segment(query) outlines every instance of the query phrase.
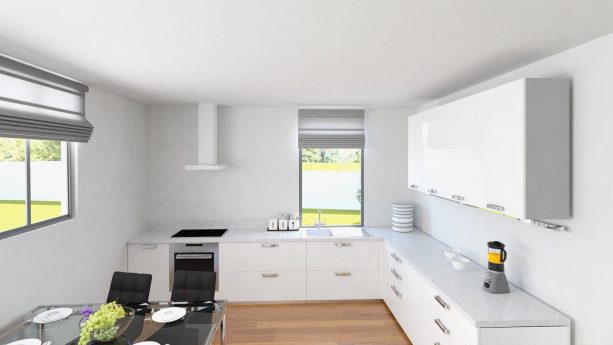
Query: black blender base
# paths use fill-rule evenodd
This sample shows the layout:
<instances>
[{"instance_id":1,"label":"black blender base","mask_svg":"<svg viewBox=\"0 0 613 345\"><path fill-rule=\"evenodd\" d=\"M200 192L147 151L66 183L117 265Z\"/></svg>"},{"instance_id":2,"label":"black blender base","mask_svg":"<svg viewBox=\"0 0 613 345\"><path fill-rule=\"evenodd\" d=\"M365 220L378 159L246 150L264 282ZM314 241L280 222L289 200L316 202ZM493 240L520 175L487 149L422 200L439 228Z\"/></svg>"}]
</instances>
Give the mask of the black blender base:
<instances>
[{"instance_id":1,"label":"black blender base","mask_svg":"<svg viewBox=\"0 0 613 345\"><path fill-rule=\"evenodd\" d=\"M506 277L504 272L499 272L488 270L483 284L483 289L493 294L498 294L509 293L510 291L509 285Z\"/></svg>"}]
</instances>

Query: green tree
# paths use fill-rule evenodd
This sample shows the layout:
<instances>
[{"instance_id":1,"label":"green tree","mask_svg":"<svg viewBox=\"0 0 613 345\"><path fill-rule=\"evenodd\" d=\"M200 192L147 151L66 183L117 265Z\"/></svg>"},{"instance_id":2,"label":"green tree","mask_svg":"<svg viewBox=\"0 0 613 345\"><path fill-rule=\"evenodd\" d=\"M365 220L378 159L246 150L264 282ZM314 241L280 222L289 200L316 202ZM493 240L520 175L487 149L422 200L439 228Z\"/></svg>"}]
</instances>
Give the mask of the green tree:
<instances>
[{"instance_id":1,"label":"green tree","mask_svg":"<svg viewBox=\"0 0 613 345\"><path fill-rule=\"evenodd\" d=\"M30 161L61 161L61 143L58 141L48 141L32 140L30 143Z\"/></svg>"},{"instance_id":2,"label":"green tree","mask_svg":"<svg viewBox=\"0 0 613 345\"><path fill-rule=\"evenodd\" d=\"M61 160L61 143L57 141L30 140L30 161L57 161ZM25 139L0 138L0 162L21 162L25 161Z\"/></svg>"},{"instance_id":3,"label":"green tree","mask_svg":"<svg viewBox=\"0 0 613 345\"><path fill-rule=\"evenodd\" d=\"M4 138L0 138L0 162L14 162L25 161L25 141L22 139Z\"/></svg>"}]
</instances>

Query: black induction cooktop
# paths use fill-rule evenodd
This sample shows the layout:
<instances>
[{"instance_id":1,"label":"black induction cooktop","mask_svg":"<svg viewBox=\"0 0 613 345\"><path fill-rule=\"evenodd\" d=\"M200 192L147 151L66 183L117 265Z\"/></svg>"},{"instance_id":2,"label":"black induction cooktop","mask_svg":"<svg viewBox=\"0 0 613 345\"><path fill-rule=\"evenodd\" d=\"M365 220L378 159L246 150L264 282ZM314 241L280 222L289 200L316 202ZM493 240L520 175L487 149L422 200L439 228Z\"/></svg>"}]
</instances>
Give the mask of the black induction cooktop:
<instances>
[{"instance_id":1,"label":"black induction cooktop","mask_svg":"<svg viewBox=\"0 0 613 345\"><path fill-rule=\"evenodd\" d=\"M171 236L172 237L219 237L223 236L227 229L183 229Z\"/></svg>"}]
</instances>

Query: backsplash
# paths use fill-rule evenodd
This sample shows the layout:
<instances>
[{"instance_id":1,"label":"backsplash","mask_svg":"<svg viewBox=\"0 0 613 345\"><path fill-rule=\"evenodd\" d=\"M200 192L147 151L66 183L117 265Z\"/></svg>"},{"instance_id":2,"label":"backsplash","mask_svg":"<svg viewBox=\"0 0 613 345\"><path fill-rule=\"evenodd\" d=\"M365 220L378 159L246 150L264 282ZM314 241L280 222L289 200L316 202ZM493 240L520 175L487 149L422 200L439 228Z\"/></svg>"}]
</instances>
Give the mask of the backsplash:
<instances>
[{"instance_id":1,"label":"backsplash","mask_svg":"<svg viewBox=\"0 0 613 345\"><path fill-rule=\"evenodd\" d=\"M214 228L227 228L245 230L252 230L256 231L261 230L266 230L267 224L267 219L244 219L197 220L160 219L153 220L146 220L146 231L166 231L169 229L181 229Z\"/></svg>"}]
</instances>

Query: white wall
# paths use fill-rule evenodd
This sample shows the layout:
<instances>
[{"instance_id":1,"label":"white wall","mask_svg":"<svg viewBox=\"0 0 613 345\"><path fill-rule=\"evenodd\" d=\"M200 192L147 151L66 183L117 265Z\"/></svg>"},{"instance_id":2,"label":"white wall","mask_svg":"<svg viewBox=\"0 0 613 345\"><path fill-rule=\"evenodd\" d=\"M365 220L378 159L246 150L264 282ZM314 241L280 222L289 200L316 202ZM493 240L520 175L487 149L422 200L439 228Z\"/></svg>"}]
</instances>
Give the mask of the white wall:
<instances>
[{"instance_id":1,"label":"white wall","mask_svg":"<svg viewBox=\"0 0 613 345\"><path fill-rule=\"evenodd\" d=\"M280 212L298 212L298 176L297 109L280 107L219 107L218 127L219 162L239 166L219 171L185 171L184 165L197 163L197 110L196 106L172 107L157 107L148 108L147 127L147 161L148 179L147 216L150 222L160 220L194 221L203 220L263 220L276 216ZM260 226L264 227L266 223L262 221Z\"/></svg>"},{"instance_id":2,"label":"white wall","mask_svg":"<svg viewBox=\"0 0 613 345\"><path fill-rule=\"evenodd\" d=\"M299 203L297 125L297 110L293 108L253 107L219 107L219 160L224 163L235 164L239 167L220 171L184 171L184 164L195 163L197 155L197 110L196 106L168 107L148 107L147 125L148 217L150 228L157 229L172 226L197 226L204 223L198 221L233 220L233 224L265 226L265 222L252 220L264 220L281 212L297 212ZM365 120L366 132L365 167L365 224L371 226L391 226L391 204L396 201L406 201L409 195L405 185L407 168L406 145L407 115L410 109L402 108L367 109Z\"/></svg>"},{"instance_id":3,"label":"white wall","mask_svg":"<svg viewBox=\"0 0 613 345\"><path fill-rule=\"evenodd\" d=\"M613 191L613 115L613 34L602 38L508 73L441 100L442 103L522 77L547 77L570 78L573 82L573 218L555 222L568 226L569 231L558 233L412 191L411 197L418 205L417 221L421 228L443 242L464 252L483 265L486 261L486 241L499 240L507 244L509 255L507 274L511 281L574 319L574 345L594 345L613 344L612 316L613 300L610 296L613 279L610 266L613 237L610 220Z\"/></svg>"},{"instance_id":4,"label":"white wall","mask_svg":"<svg viewBox=\"0 0 613 345\"><path fill-rule=\"evenodd\" d=\"M409 202L410 195L407 186L408 163L407 158L407 117L411 109L405 108L375 108L366 110L365 120L366 138L366 145L364 155L364 179L365 225L373 227L391 227L391 205L395 202Z\"/></svg>"},{"instance_id":5,"label":"white wall","mask_svg":"<svg viewBox=\"0 0 613 345\"><path fill-rule=\"evenodd\" d=\"M91 143L77 145L76 172L77 213L74 219L19 235L0 240L0 326L13 322L23 313L39 304L85 303L105 300L113 271L126 268L126 240L143 229L144 165L145 148L144 129L144 107L139 104L93 89L86 96L87 117L96 126Z\"/></svg>"}]
</instances>

